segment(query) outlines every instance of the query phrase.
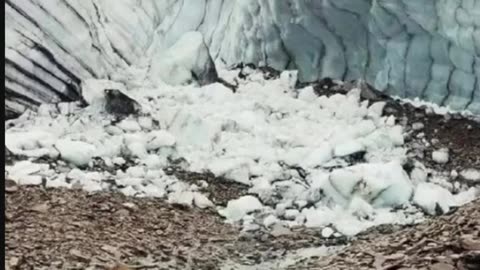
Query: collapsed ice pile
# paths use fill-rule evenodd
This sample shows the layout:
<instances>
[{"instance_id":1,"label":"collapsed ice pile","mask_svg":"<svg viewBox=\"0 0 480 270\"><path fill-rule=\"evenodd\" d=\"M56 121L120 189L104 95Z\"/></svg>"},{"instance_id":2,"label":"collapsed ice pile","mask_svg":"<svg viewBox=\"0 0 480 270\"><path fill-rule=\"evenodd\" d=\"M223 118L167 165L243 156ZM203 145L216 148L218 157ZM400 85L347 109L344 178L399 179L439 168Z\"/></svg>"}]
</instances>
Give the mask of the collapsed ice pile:
<instances>
[{"instance_id":1,"label":"collapsed ice pile","mask_svg":"<svg viewBox=\"0 0 480 270\"><path fill-rule=\"evenodd\" d=\"M428 213L435 213L439 206L445 213L451 207L473 199L476 195L474 188L454 195L448 190L418 177L413 181L401 166L407 161L402 127L393 116L382 116L383 102L360 101L360 91L355 89L344 95L316 96L311 87L295 90L296 72L283 72L278 79L264 80L261 74L252 74L245 79L235 78L235 71L222 71L220 76L228 80L234 79L239 86L235 94L222 84L216 83L201 87L190 85L176 87L162 84L154 88L142 87L128 90L128 94L142 105L142 114L128 117L118 122L96 105L80 108L72 104L42 105L36 113L28 111L19 118L6 123L6 145L12 152L34 158L42 157L46 160L61 160L49 164L24 161L6 167L9 177L23 184L43 184L54 187L77 187L92 191L111 189L113 185L126 195L165 197L171 202L212 208L213 203L194 186L163 172L172 160L184 159L182 166L188 171L208 172L248 185L250 195L230 201L226 207L217 206L218 210L228 221L241 223L246 230L275 225L321 227L330 226L342 234L353 235L373 225L388 223L411 223L422 219L422 213L411 205L416 204ZM118 83L105 81L90 81L85 94L101 92L107 86ZM101 158L107 170L92 171L93 164Z\"/></svg>"}]
</instances>

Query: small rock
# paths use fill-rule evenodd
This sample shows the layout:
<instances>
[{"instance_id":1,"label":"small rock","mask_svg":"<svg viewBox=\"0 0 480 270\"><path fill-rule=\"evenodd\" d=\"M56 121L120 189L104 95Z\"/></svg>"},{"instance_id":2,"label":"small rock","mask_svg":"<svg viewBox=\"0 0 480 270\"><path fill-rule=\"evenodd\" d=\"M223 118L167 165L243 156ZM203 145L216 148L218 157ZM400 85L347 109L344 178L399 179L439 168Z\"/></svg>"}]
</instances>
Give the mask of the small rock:
<instances>
[{"instance_id":1,"label":"small rock","mask_svg":"<svg viewBox=\"0 0 480 270\"><path fill-rule=\"evenodd\" d=\"M321 89L325 90L328 90L332 88L335 85L332 79L328 77L324 77L326 78L322 78L318 83L318 85Z\"/></svg>"},{"instance_id":2,"label":"small rock","mask_svg":"<svg viewBox=\"0 0 480 270\"><path fill-rule=\"evenodd\" d=\"M100 248L103 250L109 253L115 257L116 259L120 259L122 255L122 253L116 248L112 246L108 245L104 245Z\"/></svg>"},{"instance_id":3,"label":"small rock","mask_svg":"<svg viewBox=\"0 0 480 270\"><path fill-rule=\"evenodd\" d=\"M421 118L425 117L425 109L422 111L417 111L414 113L414 117L417 118Z\"/></svg>"},{"instance_id":4,"label":"small rock","mask_svg":"<svg viewBox=\"0 0 480 270\"><path fill-rule=\"evenodd\" d=\"M47 203L43 203L43 204L36 205L29 209L35 212L43 213L47 213L50 207L49 206Z\"/></svg>"},{"instance_id":5,"label":"small rock","mask_svg":"<svg viewBox=\"0 0 480 270\"><path fill-rule=\"evenodd\" d=\"M438 203L436 203L435 206L434 210L435 214L435 215L439 216L444 214L445 213L447 212L441 207L442 206Z\"/></svg>"},{"instance_id":6,"label":"small rock","mask_svg":"<svg viewBox=\"0 0 480 270\"><path fill-rule=\"evenodd\" d=\"M137 208L137 206L133 203L128 202L121 204L126 208L130 210L136 210Z\"/></svg>"},{"instance_id":7,"label":"small rock","mask_svg":"<svg viewBox=\"0 0 480 270\"><path fill-rule=\"evenodd\" d=\"M129 210L125 209L121 209L117 211L116 210L115 215L122 217L125 217L129 215L130 214Z\"/></svg>"},{"instance_id":8,"label":"small rock","mask_svg":"<svg viewBox=\"0 0 480 270\"><path fill-rule=\"evenodd\" d=\"M454 270L457 269L453 266L449 264L443 263L437 263L433 265L428 269L433 270Z\"/></svg>"},{"instance_id":9,"label":"small rock","mask_svg":"<svg viewBox=\"0 0 480 270\"><path fill-rule=\"evenodd\" d=\"M136 113L141 109L139 103L117 89L105 89L105 97L106 101L105 106L105 110L109 113L116 115L123 115L123 116Z\"/></svg>"},{"instance_id":10,"label":"small rock","mask_svg":"<svg viewBox=\"0 0 480 270\"><path fill-rule=\"evenodd\" d=\"M82 252L76 249L71 249L69 252L70 255L80 260L81 261L85 262L89 262L91 260L88 257L83 254L82 253Z\"/></svg>"},{"instance_id":11,"label":"small rock","mask_svg":"<svg viewBox=\"0 0 480 270\"><path fill-rule=\"evenodd\" d=\"M356 87L360 89L361 89L361 97L368 100L373 101L389 100L388 99L390 98L386 94L376 89L365 81L363 80L358 80L356 83Z\"/></svg>"},{"instance_id":12,"label":"small rock","mask_svg":"<svg viewBox=\"0 0 480 270\"><path fill-rule=\"evenodd\" d=\"M51 198L53 199L51 200L53 204L62 205L66 204L67 202L66 200L60 197L53 197L55 198Z\"/></svg>"},{"instance_id":13,"label":"small rock","mask_svg":"<svg viewBox=\"0 0 480 270\"><path fill-rule=\"evenodd\" d=\"M449 160L449 156L448 149L444 148L441 149L436 151L433 151L432 154L432 158L436 163L443 164L447 163Z\"/></svg>"},{"instance_id":14,"label":"small rock","mask_svg":"<svg viewBox=\"0 0 480 270\"><path fill-rule=\"evenodd\" d=\"M420 122L417 122L412 124L412 129L417 131L422 129L424 128L424 124Z\"/></svg>"},{"instance_id":15,"label":"small rock","mask_svg":"<svg viewBox=\"0 0 480 270\"><path fill-rule=\"evenodd\" d=\"M460 240L460 245L463 249L467 250L476 251L480 251L480 240L476 239L475 238L473 235L464 235L466 236L462 236Z\"/></svg>"},{"instance_id":16,"label":"small rock","mask_svg":"<svg viewBox=\"0 0 480 270\"><path fill-rule=\"evenodd\" d=\"M121 265L116 265L113 267L108 270L130 270L132 269L128 267L128 266L120 264Z\"/></svg>"},{"instance_id":17,"label":"small rock","mask_svg":"<svg viewBox=\"0 0 480 270\"><path fill-rule=\"evenodd\" d=\"M10 179L5 179L5 192L8 193L13 193L17 191L18 191L18 187L15 181L14 181Z\"/></svg>"},{"instance_id":18,"label":"small rock","mask_svg":"<svg viewBox=\"0 0 480 270\"><path fill-rule=\"evenodd\" d=\"M8 266L14 269L20 265L21 261L21 259L17 257L12 257L8 262Z\"/></svg>"}]
</instances>

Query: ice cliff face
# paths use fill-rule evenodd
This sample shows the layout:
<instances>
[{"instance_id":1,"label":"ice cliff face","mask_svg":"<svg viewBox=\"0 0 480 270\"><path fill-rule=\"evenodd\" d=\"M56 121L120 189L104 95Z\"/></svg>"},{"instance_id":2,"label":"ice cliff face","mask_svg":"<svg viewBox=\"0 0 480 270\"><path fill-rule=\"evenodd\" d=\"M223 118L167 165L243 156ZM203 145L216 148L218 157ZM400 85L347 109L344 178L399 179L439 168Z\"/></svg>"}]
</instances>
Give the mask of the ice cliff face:
<instances>
[{"instance_id":1,"label":"ice cliff face","mask_svg":"<svg viewBox=\"0 0 480 270\"><path fill-rule=\"evenodd\" d=\"M39 103L79 99L81 81L92 78L103 78L127 82L135 74L132 70L142 69L151 72L150 68L160 61L161 53L177 42L185 32L200 31L212 57L229 65L241 62L251 62L279 69L298 69L301 81L312 81L325 76L346 80L364 78L378 88L402 97L418 97L460 110L467 109L480 114L480 1L476 0L284 0L141 0L5 0L6 41L5 86L7 116L13 115Z\"/></svg>"}]
</instances>

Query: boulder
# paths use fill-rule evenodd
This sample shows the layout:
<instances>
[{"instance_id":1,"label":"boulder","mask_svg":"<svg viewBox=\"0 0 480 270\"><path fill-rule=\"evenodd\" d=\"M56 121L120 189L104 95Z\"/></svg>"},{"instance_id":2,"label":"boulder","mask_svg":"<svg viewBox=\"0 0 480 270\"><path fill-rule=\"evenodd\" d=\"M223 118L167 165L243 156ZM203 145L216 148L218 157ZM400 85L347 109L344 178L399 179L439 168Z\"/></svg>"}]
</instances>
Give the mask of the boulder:
<instances>
[{"instance_id":1,"label":"boulder","mask_svg":"<svg viewBox=\"0 0 480 270\"><path fill-rule=\"evenodd\" d=\"M140 110L140 104L136 101L117 89L105 89L105 110L109 113L119 116L126 116L132 114L138 113Z\"/></svg>"}]
</instances>

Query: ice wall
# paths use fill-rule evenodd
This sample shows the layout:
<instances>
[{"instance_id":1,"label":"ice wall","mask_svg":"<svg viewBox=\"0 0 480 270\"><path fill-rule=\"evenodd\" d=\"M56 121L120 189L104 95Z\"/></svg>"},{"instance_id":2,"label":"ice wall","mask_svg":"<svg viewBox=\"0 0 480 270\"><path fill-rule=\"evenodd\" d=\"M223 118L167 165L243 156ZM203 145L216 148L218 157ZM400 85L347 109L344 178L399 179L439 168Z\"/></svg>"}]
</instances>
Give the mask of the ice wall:
<instances>
[{"instance_id":1,"label":"ice wall","mask_svg":"<svg viewBox=\"0 0 480 270\"><path fill-rule=\"evenodd\" d=\"M6 41L5 56L5 73L6 115L13 115L39 103L78 99L81 81L90 78L104 78L125 81L132 77L131 68L148 70L158 53L176 42L183 33L194 30L202 32L213 58L229 65L241 62L251 62L279 69L299 69L301 81L310 81L327 76L346 80L364 78L380 89L402 97L418 97L457 109L468 109L480 115L480 0L200 0L5 0Z\"/></svg>"}]
</instances>

